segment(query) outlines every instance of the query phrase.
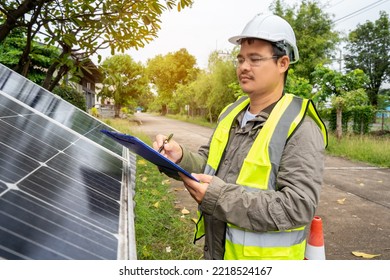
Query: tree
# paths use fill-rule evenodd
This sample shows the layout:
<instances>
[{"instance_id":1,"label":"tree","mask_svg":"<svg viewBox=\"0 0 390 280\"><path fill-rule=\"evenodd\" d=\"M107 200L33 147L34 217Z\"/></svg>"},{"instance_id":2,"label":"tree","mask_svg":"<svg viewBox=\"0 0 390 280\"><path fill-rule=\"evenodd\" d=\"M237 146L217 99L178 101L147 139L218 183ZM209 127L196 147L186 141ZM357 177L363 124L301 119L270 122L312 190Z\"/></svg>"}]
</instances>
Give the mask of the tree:
<instances>
[{"instance_id":1,"label":"tree","mask_svg":"<svg viewBox=\"0 0 390 280\"><path fill-rule=\"evenodd\" d=\"M312 91L313 87L309 82L310 81L306 79L301 77L296 76L293 69L289 69L289 70L286 83L285 90L286 93L290 93L304 98L309 98L313 100L314 102L318 101L318 96Z\"/></svg>"},{"instance_id":2,"label":"tree","mask_svg":"<svg viewBox=\"0 0 390 280\"><path fill-rule=\"evenodd\" d=\"M288 21L294 30L296 36L300 59L298 63L291 66L296 76L307 79L313 85L311 74L317 65L330 63L332 54L336 47L336 45L340 40L340 36L338 32L332 30L333 26L331 16L323 11L324 9L318 1L309 1L305 0L300 3L299 7L296 6L290 7L281 0L277 0L271 4L270 9L276 14L282 17Z\"/></svg>"},{"instance_id":3,"label":"tree","mask_svg":"<svg viewBox=\"0 0 390 280\"><path fill-rule=\"evenodd\" d=\"M46 4L54 1L52 0L38 0L40 1L32 0L24 0L23 2L15 1L0 1L0 22L2 22L0 25L0 43L4 40L14 28L19 27L27 27L28 25L25 18L26 14L32 15L31 19L35 18L35 15L37 15L42 7Z\"/></svg>"},{"instance_id":4,"label":"tree","mask_svg":"<svg viewBox=\"0 0 390 280\"><path fill-rule=\"evenodd\" d=\"M53 93L57 94L58 95L65 100L84 111L88 110L87 109L85 95L79 92L75 89L70 86L64 85L59 85L54 88Z\"/></svg>"},{"instance_id":5,"label":"tree","mask_svg":"<svg viewBox=\"0 0 390 280\"><path fill-rule=\"evenodd\" d=\"M88 58L102 49L111 48L112 55L117 51L123 52L125 49L142 47L156 37L159 29L160 17L163 11L176 7L180 10L192 4L192 0L167 0L163 2L156 0L143 1L133 0L109 0L105 1L89 0L57 1L27 1L11 5L12 1L5 1L0 14L0 20L11 23L1 25L0 30L15 28L16 24L11 24L16 21L18 26L23 26L26 30L27 38L25 48L19 64L24 69L30 50L30 42L38 32L44 37L47 44L57 46L61 51L60 55L47 70L47 76L42 86L50 90L69 72L81 73L83 68L89 62ZM14 15L14 11L19 11L17 20L11 20ZM27 8L21 9L28 3Z\"/></svg>"},{"instance_id":6,"label":"tree","mask_svg":"<svg viewBox=\"0 0 390 280\"><path fill-rule=\"evenodd\" d=\"M45 71L51 64L53 60L57 57L59 53L57 48L44 45L36 41L32 41L31 47L31 51L29 55L28 71L27 78L37 84L41 85L46 75ZM17 29L14 29L0 45L0 63L16 71L25 45L25 37L24 33Z\"/></svg>"},{"instance_id":7,"label":"tree","mask_svg":"<svg viewBox=\"0 0 390 280\"><path fill-rule=\"evenodd\" d=\"M212 52L209 58L209 66L211 85L211 91L205 102L209 111L209 120L211 123L215 121L224 107L236 100L235 92L233 88L228 86L237 81L237 78L235 68L232 63L233 57L231 56L227 58L219 56L218 52Z\"/></svg>"},{"instance_id":8,"label":"tree","mask_svg":"<svg viewBox=\"0 0 390 280\"><path fill-rule=\"evenodd\" d=\"M197 70L195 67L196 63L196 58L192 55L190 55L186 49L181 49L173 53L171 52L165 55L166 56L159 55L147 61L147 72L150 80L156 87L158 95L158 101L161 106L161 112L164 116L167 112L167 107L174 97L174 93L180 84L186 84L195 79Z\"/></svg>"},{"instance_id":9,"label":"tree","mask_svg":"<svg viewBox=\"0 0 390 280\"><path fill-rule=\"evenodd\" d=\"M367 76L362 70L356 69L345 74L325 67L321 65L318 65L312 74L315 85L314 87L319 101L324 102L331 100L333 108L336 114L335 124L331 118L330 123L330 127L336 129L337 138L340 139L342 135L342 125L343 121L342 116L344 111L354 105L353 96L355 93L360 96L366 92L363 90L364 86L369 80ZM358 99L356 96L356 100L363 100L363 98Z\"/></svg>"},{"instance_id":10,"label":"tree","mask_svg":"<svg viewBox=\"0 0 390 280\"><path fill-rule=\"evenodd\" d=\"M368 77L363 71L359 69L355 69L344 74L340 72L331 69L322 65L317 65L315 69L312 74L312 78L314 85L316 91L320 101L325 102L332 97L341 95L343 92L347 92L359 89L365 87L369 81Z\"/></svg>"},{"instance_id":11,"label":"tree","mask_svg":"<svg viewBox=\"0 0 390 280\"><path fill-rule=\"evenodd\" d=\"M342 116L344 111L351 113L353 117L353 130L357 133L363 134L369 132L369 125L372 121L374 116L374 112L373 108L369 104L369 100L367 94L363 88L359 88L348 92L343 92L339 95L332 98L332 104L336 111L337 118L336 132L336 136L339 141L342 137L342 126L343 120ZM344 121L346 130L348 130L348 119Z\"/></svg>"},{"instance_id":12,"label":"tree","mask_svg":"<svg viewBox=\"0 0 390 280\"><path fill-rule=\"evenodd\" d=\"M141 63L137 63L128 55L115 55L106 59L101 66L101 70L104 76L102 92L99 94L104 98L112 98L115 103L115 116L118 117L120 110L123 106L136 106L140 97L149 93L148 81L145 75L145 70Z\"/></svg>"},{"instance_id":13,"label":"tree","mask_svg":"<svg viewBox=\"0 0 390 280\"><path fill-rule=\"evenodd\" d=\"M346 68L350 70L358 68L363 70L368 75L370 80L367 86L367 91L372 105L377 107L378 103L378 93L383 83L390 80L390 28L389 15L385 12L381 10L379 19L374 22L367 21L366 24L358 25L356 29L349 34L347 48L349 52L345 57L345 62Z\"/></svg>"}]
</instances>

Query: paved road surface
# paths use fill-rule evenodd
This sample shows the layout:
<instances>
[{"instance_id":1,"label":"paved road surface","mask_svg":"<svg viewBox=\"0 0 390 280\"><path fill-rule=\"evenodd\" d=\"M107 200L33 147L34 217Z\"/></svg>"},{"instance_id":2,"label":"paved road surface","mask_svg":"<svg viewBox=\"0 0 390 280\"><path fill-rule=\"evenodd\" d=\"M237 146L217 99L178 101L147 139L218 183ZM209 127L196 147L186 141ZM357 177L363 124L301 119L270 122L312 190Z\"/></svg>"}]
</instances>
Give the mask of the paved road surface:
<instances>
[{"instance_id":1,"label":"paved road surface","mask_svg":"<svg viewBox=\"0 0 390 280\"><path fill-rule=\"evenodd\" d=\"M390 169L376 168L366 164L358 163L335 157L327 156L325 166L324 183L317 215L323 219L326 258L332 260L348 260L363 259L353 255L352 251L357 251L377 255L373 260L390 260ZM211 129L162 117L137 112L136 117L143 123L136 128L152 138L158 133L168 134L174 132L174 139L194 151L202 144L207 142L212 132ZM182 184L172 179L172 186L176 189L178 207L187 207L195 218L196 204L185 189L181 187L181 191L177 191Z\"/></svg>"}]
</instances>

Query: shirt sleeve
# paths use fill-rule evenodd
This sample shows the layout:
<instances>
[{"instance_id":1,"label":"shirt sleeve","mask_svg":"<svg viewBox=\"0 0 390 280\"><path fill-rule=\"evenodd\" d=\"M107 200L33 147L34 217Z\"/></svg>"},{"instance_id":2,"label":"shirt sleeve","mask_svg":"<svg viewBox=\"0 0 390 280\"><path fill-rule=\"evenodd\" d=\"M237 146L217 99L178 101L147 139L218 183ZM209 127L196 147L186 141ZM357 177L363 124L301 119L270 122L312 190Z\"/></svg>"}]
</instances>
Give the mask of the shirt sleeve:
<instances>
[{"instance_id":1,"label":"shirt sleeve","mask_svg":"<svg viewBox=\"0 0 390 280\"><path fill-rule=\"evenodd\" d=\"M218 177L214 176L200 205L200 209L207 214L212 215L217 219L234 224L240 227L256 231L284 230L299 227L310 223L314 215L318 203L322 185L324 164L324 145L322 133L314 121L307 117L287 143L283 152L278 173L276 190L247 191L243 186L226 183Z\"/></svg>"},{"instance_id":2,"label":"shirt sleeve","mask_svg":"<svg viewBox=\"0 0 390 280\"><path fill-rule=\"evenodd\" d=\"M198 152L199 153L196 153L192 152L182 145L182 149L183 155L181 161L177 164L181 167L188 172L193 173L203 173L207 161L208 149L208 145L204 145L206 146L201 146ZM159 167L159 171L167 175L168 176L177 180L181 180L180 176L175 172L163 167Z\"/></svg>"}]
</instances>

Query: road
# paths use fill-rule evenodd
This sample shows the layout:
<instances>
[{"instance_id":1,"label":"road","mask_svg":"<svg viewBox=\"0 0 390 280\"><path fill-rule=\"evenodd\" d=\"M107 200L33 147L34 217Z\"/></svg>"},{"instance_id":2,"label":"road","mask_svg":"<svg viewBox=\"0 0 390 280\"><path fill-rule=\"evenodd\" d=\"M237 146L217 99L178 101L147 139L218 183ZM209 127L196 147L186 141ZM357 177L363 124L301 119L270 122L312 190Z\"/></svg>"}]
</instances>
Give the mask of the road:
<instances>
[{"instance_id":1,"label":"road","mask_svg":"<svg viewBox=\"0 0 390 280\"><path fill-rule=\"evenodd\" d=\"M324 182L319 205L316 214L321 217L323 225L326 259L333 260L355 260L364 259L351 254L356 251L377 256L372 260L390 260L390 169L378 168L362 163L358 163L336 157L326 156L324 178ZM136 129L153 138L158 133L167 134L174 133L174 139L195 152L200 145L207 142L212 133L212 129L163 117L137 112L136 117L141 123ZM197 205L179 181L170 180L177 196L178 208L186 207L194 216Z\"/></svg>"}]
</instances>

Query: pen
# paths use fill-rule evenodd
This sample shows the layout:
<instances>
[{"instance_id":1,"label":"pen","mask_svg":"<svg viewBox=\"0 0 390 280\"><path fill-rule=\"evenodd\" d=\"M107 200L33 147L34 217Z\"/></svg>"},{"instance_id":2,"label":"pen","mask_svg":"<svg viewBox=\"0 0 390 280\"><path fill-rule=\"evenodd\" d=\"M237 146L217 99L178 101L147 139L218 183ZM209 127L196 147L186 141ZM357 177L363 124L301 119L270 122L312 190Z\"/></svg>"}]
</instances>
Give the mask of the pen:
<instances>
[{"instance_id":1,"label":"pen","mask_svg":"<svg viewBox=\"0 0 390 280\"><path fill-rule=\"evenodd\" d=\"M170 141L173 136L173 134L170 134L167 139L164 140L163 144L159 149L158 151L160 154L163 149L165 144L166 144Z\"/></svg>"}]
</instances>

